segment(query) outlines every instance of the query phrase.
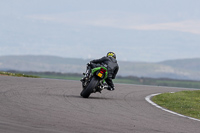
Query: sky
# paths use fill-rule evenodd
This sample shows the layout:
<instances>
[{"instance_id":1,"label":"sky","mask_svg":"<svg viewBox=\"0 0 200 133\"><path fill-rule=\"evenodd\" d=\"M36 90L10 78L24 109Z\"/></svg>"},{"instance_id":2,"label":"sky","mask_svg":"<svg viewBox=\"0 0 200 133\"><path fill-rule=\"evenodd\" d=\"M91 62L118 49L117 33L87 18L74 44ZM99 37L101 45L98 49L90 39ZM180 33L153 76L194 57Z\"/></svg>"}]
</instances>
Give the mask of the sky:
<instances>
[{"instance_id":1,"label":"sky","mask_svg":"<svg viewBox=\"0 0 200 133\"><path fill-rule=\"evenodd\" d=\"M118 60L125 61L133 61L156 62L167 60L191 58L200 58L199 50L200 50L200 0L36 0L32 1L22 0L0 0L0 56L11 55L50 55L63 57L88 59L89 58L100 58L110 51L115 52Z\"/></svg>"}]
</instances>

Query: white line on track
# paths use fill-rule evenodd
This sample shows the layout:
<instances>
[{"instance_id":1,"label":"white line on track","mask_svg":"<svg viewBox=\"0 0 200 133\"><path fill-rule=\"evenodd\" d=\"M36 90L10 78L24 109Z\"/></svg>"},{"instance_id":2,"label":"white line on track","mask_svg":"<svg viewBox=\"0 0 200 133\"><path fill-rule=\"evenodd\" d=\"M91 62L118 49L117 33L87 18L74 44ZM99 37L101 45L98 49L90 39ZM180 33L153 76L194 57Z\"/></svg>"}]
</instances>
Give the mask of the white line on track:
<instances>
[{"instance_id":1,"label":"white line on track","mask_svg":"<svg viewBox=\"0 0 200 133\"><path fill-rule=\"evenodd\" d=\"M145 100L151 104L157 107L158 108L159 108L165 111L179 116L187 118L192 120L199 121L200 123L200 120L198 119L197 119L190 117L180 114L177 113L166 109L158 105L150 100L151 98L152 97L160 94L162 93L158 93L156 94L152 94L148 96L145 97Z\"/></svg>"}]
</instances>

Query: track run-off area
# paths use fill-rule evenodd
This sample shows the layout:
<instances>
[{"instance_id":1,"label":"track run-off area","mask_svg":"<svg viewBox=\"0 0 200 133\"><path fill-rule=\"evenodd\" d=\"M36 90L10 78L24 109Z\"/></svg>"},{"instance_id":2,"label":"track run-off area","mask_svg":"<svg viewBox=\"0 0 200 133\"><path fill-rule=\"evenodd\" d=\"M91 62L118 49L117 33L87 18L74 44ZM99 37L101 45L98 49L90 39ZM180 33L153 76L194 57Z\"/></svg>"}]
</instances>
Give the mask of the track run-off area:
<instances>
[{"instance_id":1,"label":"track run-off area","mask_svg":"<svg viewBox=\"0 0 200 133\"><path fill-rule=\"evenodd\" d=\"M101 94L97 93L93 94L87 99L82 98L80 95L81 90L82 90L80 81L62 80L51 79L31 78L4 76L0 76L0 133L198 133L200 130L200 122L170 113L154 106L145 100L145 97L154 94L168 92L174 92L186 90L193 90L191 89L154 86L149 86L125 84L115 84L116 90L112 91L103 90Z\"/></svg>"}]
</instances>

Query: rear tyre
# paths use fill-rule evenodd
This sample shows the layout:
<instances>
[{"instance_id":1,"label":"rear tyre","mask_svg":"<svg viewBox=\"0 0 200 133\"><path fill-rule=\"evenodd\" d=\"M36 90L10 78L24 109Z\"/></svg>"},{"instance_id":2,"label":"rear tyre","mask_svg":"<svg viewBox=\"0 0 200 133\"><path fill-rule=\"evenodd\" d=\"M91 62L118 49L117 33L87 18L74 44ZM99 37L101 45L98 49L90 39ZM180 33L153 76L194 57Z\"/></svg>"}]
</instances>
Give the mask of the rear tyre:
<instances>
[{"instance_id":1,"label":"rear tyre","mask_svg":"<svg viewBox=\"0 0 200 133\"><path fill-rule=\"evenodd\" d=\"M80 95L84 98L88 98L93 91L93 89L97 86L99 81L98 82L98 78L97 80L94 76L86 88L82 90L81 94Z\"/></svg>"}]
</instances>

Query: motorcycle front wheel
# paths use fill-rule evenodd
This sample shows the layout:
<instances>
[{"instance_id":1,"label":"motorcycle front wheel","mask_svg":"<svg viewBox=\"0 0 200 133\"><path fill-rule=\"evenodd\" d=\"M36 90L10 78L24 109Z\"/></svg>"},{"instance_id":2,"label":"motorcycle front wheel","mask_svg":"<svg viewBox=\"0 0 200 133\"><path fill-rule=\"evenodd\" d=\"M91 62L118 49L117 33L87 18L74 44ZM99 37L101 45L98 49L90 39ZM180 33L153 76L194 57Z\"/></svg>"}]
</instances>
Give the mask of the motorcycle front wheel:
<instances>
[{"instance_id":1,"label":"motorcycle front wheel","mask_svg":"<svg viewBox=\"0 0 200 133\"><path fill-rule=\"evenodd\" d=\"M93 91L93 90L98 84L99 80L94 77L93 76L90 82L85 89L83 89L80 95L84 98L88 98Z\"/></svg>"}]
</instances>

